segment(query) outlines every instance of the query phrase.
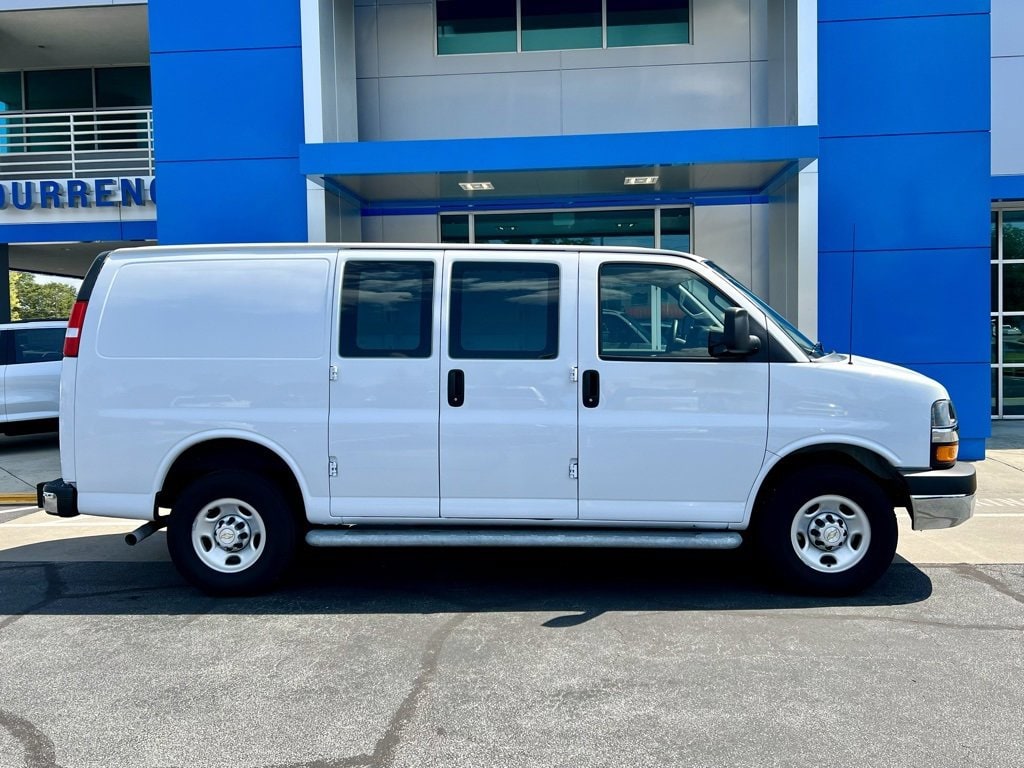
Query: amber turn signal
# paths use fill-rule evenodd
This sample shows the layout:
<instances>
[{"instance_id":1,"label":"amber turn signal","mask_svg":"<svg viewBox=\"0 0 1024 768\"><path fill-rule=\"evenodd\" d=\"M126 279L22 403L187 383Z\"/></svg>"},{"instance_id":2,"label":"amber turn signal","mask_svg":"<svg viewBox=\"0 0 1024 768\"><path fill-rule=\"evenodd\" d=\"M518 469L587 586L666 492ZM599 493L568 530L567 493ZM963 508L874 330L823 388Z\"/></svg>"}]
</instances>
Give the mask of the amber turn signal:
<instances>
[{"instance_id":1,"label":"amber turn signal","mask_svg":"<svg viewBox=\"0 0 1024 768\"><path fill-rule=\"evenodd\" d=\"M950 443L948 444L938 444L933 447L935 462L939 464L952 464L956 462L958 454L958 443Z\"/></svg>"}]
</instances>

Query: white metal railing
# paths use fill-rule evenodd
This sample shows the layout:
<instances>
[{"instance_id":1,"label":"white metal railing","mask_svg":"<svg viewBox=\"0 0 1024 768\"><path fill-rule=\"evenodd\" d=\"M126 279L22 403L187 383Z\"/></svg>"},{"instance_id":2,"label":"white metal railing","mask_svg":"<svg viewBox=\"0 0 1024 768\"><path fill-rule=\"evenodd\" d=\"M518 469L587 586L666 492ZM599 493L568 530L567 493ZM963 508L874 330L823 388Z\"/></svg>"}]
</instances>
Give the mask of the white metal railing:
<instances>
[{"instance_id":1,"label":"white metal railing","mask_svg":"<svg viewBox=\"0 0 1024 768\"><path fill-rule=\"evenodd\" d=\"M50 179L105 176L154 176L152 108L110 110L54 112L0 112L0 179Z\"/></svg>"}]
</instances>

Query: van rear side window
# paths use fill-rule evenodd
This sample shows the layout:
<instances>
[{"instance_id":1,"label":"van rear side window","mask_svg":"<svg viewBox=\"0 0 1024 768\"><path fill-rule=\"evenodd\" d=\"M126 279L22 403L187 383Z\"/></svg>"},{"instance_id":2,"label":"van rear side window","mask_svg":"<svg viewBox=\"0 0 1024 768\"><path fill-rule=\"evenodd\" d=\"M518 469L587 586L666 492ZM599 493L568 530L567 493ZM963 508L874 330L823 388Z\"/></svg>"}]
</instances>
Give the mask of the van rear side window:
<instances>
[{"instance_id":1,"label":"van rear side window","mask_svg":"<svg viewBox=\"0 0 1024 768\"><path fill-rule=\"evenodd\" d=\"M115 358L206 359L316 359L328 355L327 315L330 263L327 259L279 258L275 259L168 261L150 261L125 264L116 273L104 304L97 336L97 351L101 356Z\"/></svg>"},{"instance_id":2,"label":"van rear side window","mask_svg":"<svg viewBox=\"0 0 1024 768\"><path fill-rule=\"evenodd\" d=\"M433 262L401 261L348 261L345 266L342 289L341 319L339 353L343 357L384 357L429 358L431 354L432 307L434 266Z\"/></svg>"}]
</instances>

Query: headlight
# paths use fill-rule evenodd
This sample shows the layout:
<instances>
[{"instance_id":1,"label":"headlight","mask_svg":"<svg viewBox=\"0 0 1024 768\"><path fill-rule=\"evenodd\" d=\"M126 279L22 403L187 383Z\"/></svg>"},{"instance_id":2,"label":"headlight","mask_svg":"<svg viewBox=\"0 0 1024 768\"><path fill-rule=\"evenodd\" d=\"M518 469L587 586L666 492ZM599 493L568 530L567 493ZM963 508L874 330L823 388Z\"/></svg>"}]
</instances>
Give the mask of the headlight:
<instances>
[{"instance_id":1,"label":"headlight","mask_svg":"<svg viewBox=\"0 0 1024 768\"><path fill-rule=\"evenodd\" d=\"M951 468L956 463L959 443L957 417L952 403L949 399L936 401L932 406L931 413L931 466L936 469Z\"/></svg>"}]
</instances>

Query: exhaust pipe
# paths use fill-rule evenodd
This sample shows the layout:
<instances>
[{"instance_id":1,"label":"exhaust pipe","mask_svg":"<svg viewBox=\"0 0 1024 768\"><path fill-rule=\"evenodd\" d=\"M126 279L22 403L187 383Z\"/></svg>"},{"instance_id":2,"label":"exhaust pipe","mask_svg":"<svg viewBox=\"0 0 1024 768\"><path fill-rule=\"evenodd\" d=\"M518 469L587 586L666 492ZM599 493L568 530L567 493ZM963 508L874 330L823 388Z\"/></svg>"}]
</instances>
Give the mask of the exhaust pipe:
<instances>
[{"instance_id":1,"label":"exhaust pipe","mask_svg":"<svg viewBox=\"0 0 1024 768\"><path fill-rule=\"evenodd\" d=\"M125 535L125 543L131 546L134 546L154 533L167 525L167 518L157 518L159 519L144 524L137 529Z\"/></svg>"}]
</instances>

